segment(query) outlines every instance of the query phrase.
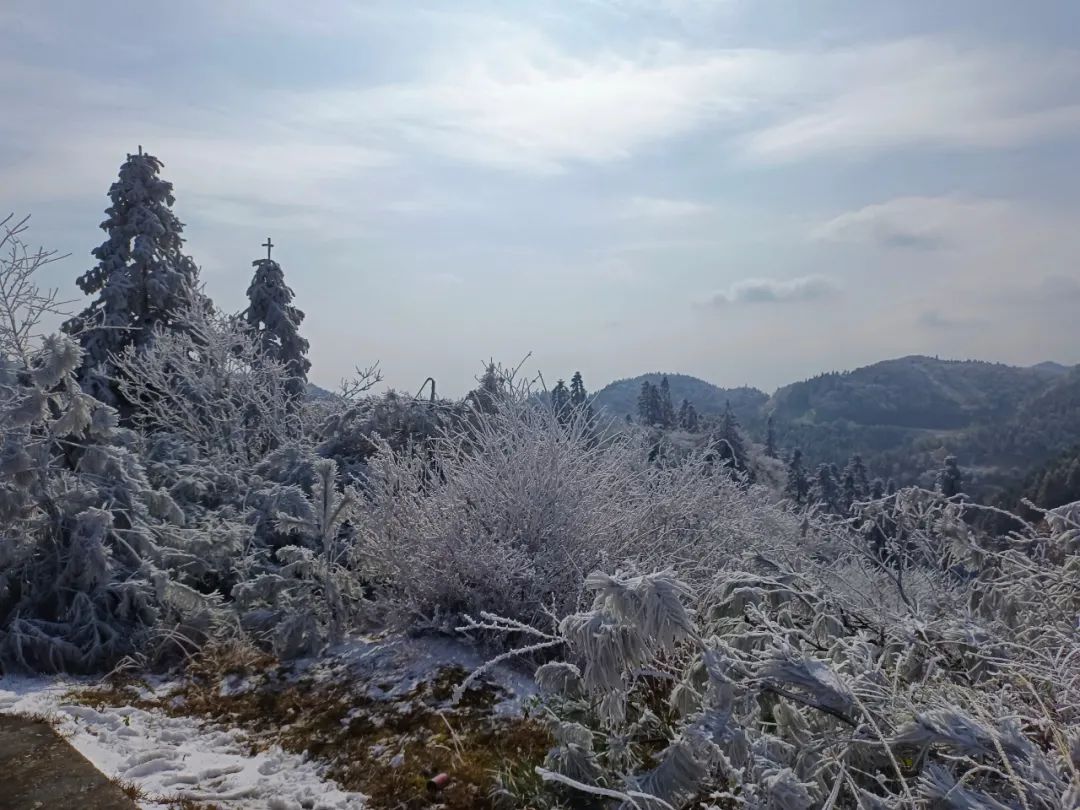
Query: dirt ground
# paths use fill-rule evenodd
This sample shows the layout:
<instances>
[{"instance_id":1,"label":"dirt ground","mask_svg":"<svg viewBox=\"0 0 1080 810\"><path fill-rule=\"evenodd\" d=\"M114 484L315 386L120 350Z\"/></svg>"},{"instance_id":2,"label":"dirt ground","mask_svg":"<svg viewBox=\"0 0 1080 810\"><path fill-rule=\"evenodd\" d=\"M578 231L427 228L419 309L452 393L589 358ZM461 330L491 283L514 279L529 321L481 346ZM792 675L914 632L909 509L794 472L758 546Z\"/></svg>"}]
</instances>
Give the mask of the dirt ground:
<instances>
[{"instance_id":1,"label":"dirt ground","mask_svg":"<svg viewBox=\"0 0 1080 810\"><path fill-rule=\"evenodd\" d=\"M45 722L13 715L0 714L0 810L135 810L136 805L126 797L119 787L112 783L64 740Z\"/></svg>"}]
</instances>

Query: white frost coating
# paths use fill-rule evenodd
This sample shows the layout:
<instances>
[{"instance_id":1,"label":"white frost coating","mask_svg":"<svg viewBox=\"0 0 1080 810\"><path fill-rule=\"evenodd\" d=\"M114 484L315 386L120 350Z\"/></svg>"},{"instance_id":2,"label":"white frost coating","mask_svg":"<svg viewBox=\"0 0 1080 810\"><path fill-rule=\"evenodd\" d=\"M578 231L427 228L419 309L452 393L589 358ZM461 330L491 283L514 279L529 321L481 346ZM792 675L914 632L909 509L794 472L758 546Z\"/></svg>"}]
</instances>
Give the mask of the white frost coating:
<instances>
[{"instance_id":1,"label":"white frost coating","mask_svg":"<svg viewBox=\"0 0 1080 810\"><path fill-rule=\"evenodd\" d=\"M362 794L345 792L322 776L322 765L276 747L252 755L244 733L236 729L224 730L201 724L191 717L173 718L131 707L110 708L103 711L64 703L63 696L78 683L44 678L0 677L0 713L41 713L55 717L70 743L105 775L136 783L151 799L189 798L214 802L230 810L359 810L365 806ZM164 803L145 801L143 808L164 808Z\"/></svg>"}]
</instances>

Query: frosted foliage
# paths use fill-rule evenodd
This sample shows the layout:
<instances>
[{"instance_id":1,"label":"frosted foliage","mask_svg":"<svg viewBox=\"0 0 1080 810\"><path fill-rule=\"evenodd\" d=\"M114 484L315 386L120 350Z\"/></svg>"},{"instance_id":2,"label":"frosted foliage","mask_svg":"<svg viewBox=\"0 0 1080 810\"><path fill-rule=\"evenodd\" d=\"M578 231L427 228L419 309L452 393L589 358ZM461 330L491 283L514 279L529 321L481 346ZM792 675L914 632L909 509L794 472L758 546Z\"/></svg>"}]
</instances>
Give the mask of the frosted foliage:
<instances>
[{"instance_id":1,"label":"frosted foliage","mask_svg":"<svg viewBox=\"0 0 1080 810\"><path fill-rule=\"evenodd\" d=\"M73 377L81 359L78 347L67 337L49 337L29 357L29 366L21 368L7 362L0 369L0 422L3 426L3 444L0 453L0 514L4 528L0 543L0 656L3 666L37 670L93 670L145 645L167 607L161 603L166 577L157 566L154 505L161 506L136 456L125 447L126 434L118 429L114 410L84 393Z\"/></svg>"},{"instance_id":2,"label":"frosted foliage","mask_svg":"<svg viewBox=\"0 0 1080 810\"><path fill-rule=\"evenodd\" d=\"M281 267L274 260L262 259L253 263L256 271L247 291L249 305L242 317L250 329L254 332L263 355L277 362L284 368L287 377L286 388L292 400L298 400L306 390L307 373L312 363L306 357L310 343L299 334L299 328L304 318L304 313L292 305L293 291L286 285Z\"/></svg>"},{"instance_id":3,"label":"frosted foliage","mask_svg":"<svg viewBox=\"0 0 1080 810\"><path fill-rule=\"evenodd\" d=\"M203 306L178 308L172 318L177 328L156 327L153 343L140 349L131 346L112 359L119 372L118 387L126 402L137 405L133 419L145 433L164 431L183 437L205 455L222 457L232 464L255 464L270 451L299 435L300 423L290 404L288 375L282 363L263 356L256 338L232 318Z\"/></svg>"},{"instance_id":4,"label":"frosted foliage","mask_svg":"<svg viewBox=\"0 0 1080 810\"><path fill-rule=\"evenodd\" d=\"M180 308L203 303L198 288L198 268L182 251L182 224L171 209L174 202L171 184L158 176L163 165L156 157L141 153L127 158L108 194L111 202L101 227L107 234L106 240L91 252L98 263L77 279L80 290L95 299L76 317L66 322L63 329L77 339L84 351L82 381L88 393L110 402L114 395L112 359L130 345L142 349L152 344L161 330L175 327L174 313Z\"/></svg>"},{"instance_id":5,"label":"frosted foliage","mask_svg":"<svg viewBox=\"0 0 1080 810\"><path fill-rule=\"evenodd\" d=\"M635 433L600 436L593 420L579 410L561 419L555 410L506 396L490 411L476 409L467 421L446 423L422 450L375 439L377 450L367 461L365 476L366 507L357 518L358 564L371 581L379 583L379 603L397 615L449 623L463 615L487 611L531 621L553 606L557 615L566 615L583 605L585 573L615 564L675 567L686 582L704 584L740 550L760 544L796 546L799 535L799 519L767 503L766 493L708 473L709 461L694 454L676 466L651 463L648 439ZM666 634L679 632L675 626L656 629Z\"/></svg>"},{"instance_id":6,"label":"frosted foliage","mask_svg":"<svg viewBox=\"0 0 1080 810\"><path fill-rule=\"evenodd\" d=\"M784 561L767 548L749 548L701 588L682 583L669 570L648 575L592 573L582 580L595 595L591 609L564 618L547 638L562 641L564 660L544 663L536 673L555 728L570 722L587 728L600 772L591 777L558 744L540 772L546 783L558 783L572 806L588 807L593 796L627 796L621 807L744 807L804 810L815 807L1072 808L1080 797L1080 673L1074 624L1080 608L1075 551L1067 553L1075 526L1066 520L1047 524L1048 534L1018 534L1008 546L974 532L959 509L936 494L909 489L867 509L889 508L908 529L909 571L874 571L858 563L858 534L841 535L837 524L810 525L793 560ZM904 579L933 582L944 591L918 605ZM500 625L497 616L463 626L471 632ZM957 544L943 554L941 537L964 537L966 553ZM955 576L961 555L972 577ZM935 568L954 575L938 579ZM868 581L877 592L862 592Z\"/></svg>"}]
</instances>

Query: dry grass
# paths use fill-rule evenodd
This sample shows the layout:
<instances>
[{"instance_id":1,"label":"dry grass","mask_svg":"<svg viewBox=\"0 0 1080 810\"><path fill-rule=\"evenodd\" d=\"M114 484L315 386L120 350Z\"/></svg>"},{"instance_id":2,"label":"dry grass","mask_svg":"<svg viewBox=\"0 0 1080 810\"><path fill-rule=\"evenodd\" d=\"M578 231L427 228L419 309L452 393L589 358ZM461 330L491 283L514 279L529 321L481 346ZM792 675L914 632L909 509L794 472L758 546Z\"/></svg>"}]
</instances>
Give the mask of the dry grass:
<instances>
[{"instance_id":1,"label":"dry grass","mask_svg":"<svg viewBox=\"0 0 1080 810\"><path fill-rule=\"evenodd\" d=\"M112 784L119 788L121 792L133 802L139 802L147 800L149 796L141 786L134 782L113 777L109 780Z\"/></svg>"},{"instance_id":2,"label":"dry grass","mask_svg":"<svg viewBox=\"0 0 1080 810\"><path fill-rule=\"evenodd\" d=\"M253 753L276 743L289 752L306 753L328 764L327 774L344 788L368 795L372 809L407 810L430 807L435 800L445 810L483 810L497 806L489 794L496 786L496 774L530 774L534 766L541 763L552 742L546 726L534 719L495 716L491 709L500 697L496 687L483 684L466 692L464 699L454 707L450 700L454 688L467 674L459 668L449 666L394 701L373 699L357 693L352 682L321 683L305 677L296 678L291 669L261 654L252 655L250 651L219 649L193 660L181 686L170 695L152 699L139 697L133 683L114 682L72 693L68 698L98 708L125 705L199 717L249 732ZM254 679L256 688L237 694L222 694L221 684L229 675ZM435 795L428 789L429 778L445 771L451 781Z\"/></svg>"}]
</instances>

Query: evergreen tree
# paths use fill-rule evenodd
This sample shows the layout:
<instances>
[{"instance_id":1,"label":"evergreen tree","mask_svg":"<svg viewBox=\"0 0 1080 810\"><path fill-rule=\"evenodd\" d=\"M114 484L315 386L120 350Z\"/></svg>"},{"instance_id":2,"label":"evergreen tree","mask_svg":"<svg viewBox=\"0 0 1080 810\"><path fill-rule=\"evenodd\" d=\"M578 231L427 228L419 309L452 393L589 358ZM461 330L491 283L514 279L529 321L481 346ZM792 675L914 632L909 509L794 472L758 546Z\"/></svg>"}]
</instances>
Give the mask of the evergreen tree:
<instances>
[{"instance_id":1,"label":"evergreen tree","mask_svg":"<svg viewBox=\"0 0 1080 810\"><path fill-rule=\"evenodd\" d=\"M505 382L493 361L489 362L479 380L479 386L468 394L466 399L478 410L487 414L497 410L499 401L505 396Z\"/></svg>"},{"instance_id":2,"label":"evergreen tree","mask_svg":"<svg viewBox=\"0 0 1080 810\"><path fill-rule=\"evenodd\" d=\"M885 484L881 478L875 478L870 487L870 498L874 500L878 500L884 497L886 490Z\"/></svg>"},{"instance_id":3,"label":"evergreen tree","mask_svg":"<svg viewBox=\"0 0 1080 810\"><path fill-rule=\"evenodd\" d=\"M571 378L570 389L570 401L574 406L579 407L585 405L587 398L587 393L583 383L583 379L580 371L575 371Z\"/></svg>"},{"instance_id":4,"label":"evergreen tree","mask_svg":"<svg viewBox=\"0 0 1080 810\"><path fill-rule=\"evenodd\" d=\"M845 515L849 513L853 505L859 498L854 474L848 466L843 473L840 491L840 513Z\"/></svg>"},{"instance_id":5,"label":"evergreen tree","mask_svg":"<svg viewBox=\"0 0 1080 810\"><path fill-rule=\"evenodd\" d=\"M773 420L773 416L770 414L767 420L766 432L765 455L771 458L777 458L777 453L775 433Z\"/></svg>"},{"instance_id":6,"label":"evergreen tree","mask_svg":"<svg viewBox=\"0 0 1080 810\"><path fill-rule=\"evenodd\" d=\"M675 414L668 378L664 376L661 381L659 388L659 422L663 427L668 428L674 427L676 423Z\"/></svg>"},{"instance_id":7,"label":"evergreen tree","mask_svg":"<svg viewBox=\"0 0 1080 810\"><path fill-rule=\"evenodd\" d=\"M817 469L812 489L812 498L825 510L832 513L841 513L841 495L839 487L833 473L833 468L826 464L820 464Z\"/></svg>"},{"instance_id":8,"label":"evergreen tree","mask_svg":"<svg viewBox=\"0 0 1080 810\"><path fill-rule=\"evenodd\" d=\"M695 406L685 398L680 407L678 419L679 426L685 430L691 432L696 432L699 428L699 418Z\"/></svg>"},{"instance_id":9,"label":"evergreen tree","mask_svg":"<svg viewBox=\"0 0 1080 810\"><path fill-rule=\"evenodd\" d=\"M571 394L566 385L564 380L559 379L551 392L551 400L552 406L556 414L560 421L565 421L569 414L571 403Z\"/></svg>"},{"instance_id":10,"label":"evergreen tree","mask_svg":"<svg viewBox=\"0 0 1080 810\"><path fill-rule=\"evenodd\" d=\"M851 457L845 470L845 480L849 474L852 479L852 500L861 500L867 497L870 491L869 474L860 454L856 454Z\"/></svg>"},{"instance_id":11,"label":"evergreen tree","mask_svg":"<svg viewBox=\"0 0 1080 810\"><path fill-rule=\"evenodd\" d=\"M809 485L802 462L802 451L797 448L792 451L787 470L787 482L783 493L795 503L800 505L806 502L809 489Z\"/></svg>"},{"instance_id":12,"label":"evergreen tree","mask_svg":"<svg viewBox=\"0 0 1080 810\"><path fill-rule=\"evenodd\" d=\"M740 424L731 407L730 402L726 402L724 412L721 419L718 431L719 452L722 459L731 466L739 470L746 470L747 453L741 432Z\"/></svg>"},{"instance_id":13,"label":"evergreen tree","mask_svg":"<svg viewBox=\"0 0 1080 810\"><path fill-rule=\"evenodd\" d=\"M199 289L198 268L182 251L182 224L171 209L174 201L172 184L158 177L163 164L156 157L142 152L141 146L138 154L128 156L109 192L111 204L101 228L107 232L107 239L91 253L99 262L76 280L84 294L96 297L84 311L64 324L63 330L75 338L83 350L83 361L78 377L85 391L103 401L123 405L111 379L115 376L110 357L133 345L139 350L153 342L155 328L184 328L175 318L186 307L206 303Z\"/></svg>"},{"instance_id":14,"label":"evergreen tree","mask_svg":"<svg viewBox=\"0 0 1080 810\"><path fill-rule=\"evenodd\" d=\"M262 351L269 357L283 364L289 373L286 389L293 402L299 402L306 392L307 376L311 363L306 357L309 347L308 341L299 335L299 328L304 318L304 313L292 305L293 291L286 285L280 265L269 257L270 240L268 238L268 258L253 261L256 271L247 291L249 305L242 315L245 322L258 336Z\"/></svg>"},{"instance_id":15,"label":"evergreen tree","mask_svg":"<svg viewBox=\"0 0 1080 810\"><path fill-rule=\"evenodd\" d=\"M638 402L638 410L641 423L649 426L664 425L662 399L660 390L646 379L642 384Z\"/></svg>"},{"instance_id":16,"label":"evergreen tree","mask_svg":"<svg viewBox=\"0 0 1080 810\"><path fill-rule=\"evenodd\" d=\"M647 380L642 382L637 404L638 415L640 422L645 425L651 424L651 416L652 384Z\"/></svg>"},{"instance_id":17,"label":"evergreen tree","mask_svg":"<svg viewBox=\"0 0 1080 810\"><path fill-rule=\"evenodd\" d=\"M687 410L686 421L686 428L688 431L695 432L699 430L700 426L700 420L698 414L694 405L691 402Z\"/></svg>"},{"instance_id":18,"label":"evergreen tree","mask_svg":"<svg viewBox=\"0 0 1080 810\"><path fill-rule=\"evenodd\" d=\"M955 456L950 455L946 457L943 468L938 471L936 481L936 488L947 499L963 493L963 475L959 467Z\"/></svg>"}]
</instances>

